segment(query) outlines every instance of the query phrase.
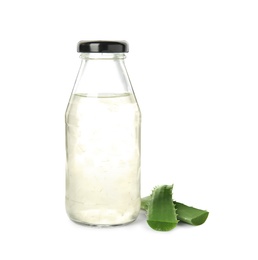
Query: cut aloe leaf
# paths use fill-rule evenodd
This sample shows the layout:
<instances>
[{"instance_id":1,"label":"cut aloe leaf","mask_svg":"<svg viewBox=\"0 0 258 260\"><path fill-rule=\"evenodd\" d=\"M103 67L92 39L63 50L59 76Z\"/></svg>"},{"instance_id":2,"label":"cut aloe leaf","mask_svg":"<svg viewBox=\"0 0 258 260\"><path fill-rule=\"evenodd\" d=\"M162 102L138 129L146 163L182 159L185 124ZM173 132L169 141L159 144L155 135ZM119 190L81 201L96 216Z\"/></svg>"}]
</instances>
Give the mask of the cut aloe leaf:
<instances>
[{"instance_id":1,"label":"cut aloe leaf","mask_svg":"<svg viewBox=\"0 0 258 260\"><path fill-rule=\"evenodd\" d=\"M208 217L209 213L208 211L203 210L188 206L178 202L174 202L177 210L178 218L180 221L193 225L200 225L204 223Z\"/></svg>"},{"instance_id":2,"label":"cut aloe leaf","mask_svg":"<svg viewBox=\"0 0 258 260\"><path fill-rule=\"evenodd\" d=\"M149 210L148 209L148 207L151 197L152 196L146 196L148 197L141 198L141 209L145 211Z\"/></svg>"},{"instance_id":3,"label":"cut aloe leaf","mask_svg":"<svg viewBox=\"0 0 258 260\"><path fill-rule=\"evenodd\" d=\"M165 185L161 186L155 187L150 198L148 202L147 221L148 225L153 229L159 231L167 231L171 230L176 227L176 226L178 222L175 208L174 204L172 200L172 191L173 185Z\"/></svg>"},{"instance_id":4,"label":"cut aloe leaf","mask_svg":"<svg viewBox=\"0 0 258 260\"><path fill-rule=\"evenodd\" d=\"M179 202L174 201L174 203L176 210L177 215L177 219L185 223L187 223L193 225L200 225L204 223L208 217L209 213L208 211L199 209L192 207L190 207ZM147 211L148 211L149 203L151 199L151 196L149 196L141 199L141 209ZM160 203L163 204L162 200Z\"/></svg>"}]
</instances>

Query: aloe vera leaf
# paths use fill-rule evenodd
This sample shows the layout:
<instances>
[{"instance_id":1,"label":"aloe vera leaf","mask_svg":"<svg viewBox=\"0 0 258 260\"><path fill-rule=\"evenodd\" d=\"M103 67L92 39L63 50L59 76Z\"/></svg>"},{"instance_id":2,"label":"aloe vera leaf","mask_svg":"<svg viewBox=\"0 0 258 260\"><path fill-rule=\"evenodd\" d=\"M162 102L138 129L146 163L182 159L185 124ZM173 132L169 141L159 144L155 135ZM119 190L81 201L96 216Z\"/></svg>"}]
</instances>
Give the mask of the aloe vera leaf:
<instances>
[{"instance_id":1,"label":"aloe vera leaf","mask_svg":"<svg viewBox=\"0 0 258 260\"><path fill-rule=\"evenodd\" d=\"M209 213L208 211L203 210L188 206L179 202L174 201L175 206L177 214L177 218L181 221L192 225L200 225L204 223L208 217ZM141 199L141 209L147 211L148 209L149 202L151 198L151 196L148 196Z\"/></svg>"},{"instance_id":2,"label":"aloe vera leaf","mask_svg":"<svg viewBox=\"0 0 258 260\"><path fill-rule=\"evenodd\" d=\"M181 221L195 226L200 225L204 223L208 217L209 213L208 211L199 209L185 205L181 203L177 202L174 201L176 209L177 209L178 219Z\"/></svg>"},{"instance_id":3,"label":"aloe vera leaf","mask_svg":"<svg viewBox=\"0 0 258 260\"><path fill-rule=\"evenodd\" d=\"M147 211L148 210L148 206L151 198L151 196L146 196L148 197L141 198L141 209Z\"/></svg>"},{"instance_id":4,"label":"aloe vera leaf","mask_svg":"<svg viewBox=\"0 0 258 260\"><path fill-rule=\"evenodd\" d=\"M176 227L176 226L178 222L175 208L174 204L172 200L172 191L173 185L164 185L154 188L148 204L147 218L147 222L150 227L155 230L160 231L168 231Z\"/></svg>"}]
</instances>

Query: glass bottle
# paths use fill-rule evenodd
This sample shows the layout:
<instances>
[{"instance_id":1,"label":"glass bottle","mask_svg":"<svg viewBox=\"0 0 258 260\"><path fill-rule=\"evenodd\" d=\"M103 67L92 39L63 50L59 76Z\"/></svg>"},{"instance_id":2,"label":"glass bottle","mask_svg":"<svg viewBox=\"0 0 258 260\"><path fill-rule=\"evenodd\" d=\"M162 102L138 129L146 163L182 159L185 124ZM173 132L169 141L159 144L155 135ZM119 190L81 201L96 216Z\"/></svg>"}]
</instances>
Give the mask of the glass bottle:
<instances>
[{"instance_id":1,"label":"glass bottle","mask_svg":"<svg viewBox=\"0 0 258 260\"><path fill-rule=\"evenodd\" d=\"M124 64L125 54L128 50L128 44L123 41L116 42L110 41L80 41L76 50L81 53L81 64L65 115L66 127L66 211L71 220L90 225L108 226L130 223L136 219L140 210L140 136L141 114Z\"/></svg>"}]
</instances>

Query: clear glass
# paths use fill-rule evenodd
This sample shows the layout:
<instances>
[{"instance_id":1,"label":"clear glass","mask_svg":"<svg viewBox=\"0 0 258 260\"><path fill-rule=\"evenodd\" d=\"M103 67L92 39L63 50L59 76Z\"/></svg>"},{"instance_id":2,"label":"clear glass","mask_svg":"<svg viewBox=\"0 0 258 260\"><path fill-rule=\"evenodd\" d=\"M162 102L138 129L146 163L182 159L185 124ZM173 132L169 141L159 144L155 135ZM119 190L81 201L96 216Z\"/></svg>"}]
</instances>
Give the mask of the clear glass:
<instances>
[{"instance_id":1,"label":"clear glass","mask_svg":"<svg viewBox=\"0 0 258 260\"><path fill-rule=\"evenodd\" d=\"M138 216L140 209L140 137L141 114L124 63L125 54L119 53L113 54L104 53L90 54L81 54L81 64L74 88L70 98L66 113L66 210L69 217L74 221L90 225L97 225L104 226L125 224L134 221Z\"/></svg>"}]
</instances>

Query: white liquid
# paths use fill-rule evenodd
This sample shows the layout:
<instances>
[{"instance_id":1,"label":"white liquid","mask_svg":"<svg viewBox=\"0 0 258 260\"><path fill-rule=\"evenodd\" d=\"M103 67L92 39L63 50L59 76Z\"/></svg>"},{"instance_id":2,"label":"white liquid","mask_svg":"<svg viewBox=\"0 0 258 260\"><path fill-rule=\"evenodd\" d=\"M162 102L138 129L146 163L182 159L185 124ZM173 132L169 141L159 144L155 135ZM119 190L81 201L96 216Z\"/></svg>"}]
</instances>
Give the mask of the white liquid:
<instances>
[{"instance_id":1,"label":"white liquid","mask_svg":"<svg viewBox=\"0 0 258 260\"><path fill-rule=\"evenodd\" d=\"M116 225L128 223L134 221L139 214L140 206L140 113L136 102L134 96L126 93L119 95L102 95L97 97L75 94L71 99L66 116L66 134L67 156L66 183L66 209L69 216L74 221L95 225Z\"/></svg>"}]
</instances>

